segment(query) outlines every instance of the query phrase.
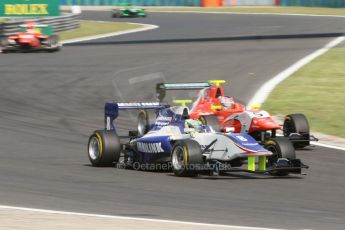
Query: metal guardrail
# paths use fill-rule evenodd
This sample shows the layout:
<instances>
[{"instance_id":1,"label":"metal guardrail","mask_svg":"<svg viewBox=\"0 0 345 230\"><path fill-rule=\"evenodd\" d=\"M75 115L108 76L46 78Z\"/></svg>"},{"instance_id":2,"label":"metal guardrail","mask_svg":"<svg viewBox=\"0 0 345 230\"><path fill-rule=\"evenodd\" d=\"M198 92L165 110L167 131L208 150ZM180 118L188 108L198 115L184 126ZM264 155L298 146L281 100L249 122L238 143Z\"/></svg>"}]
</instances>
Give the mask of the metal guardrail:
<instances>
[{"instance_id":1,"label":"metal guardrail","mask_svg":"<svg viewBox=\"0 0 345 230\"><path fill-rule=\"evenodd\" d=\"M79 21L80 15L78 14L72 14L68 13L58 17L54 17L34 18L29 18L21 19L13 21L6 21L2 23L0 23L0 37L3 36L8 36L16 33L19 29L19 25L23 24L26 21L32 21L41 24L47 24L52 26L55 32L59 32L64 31L76 29L80 27L80 19Z\"/></svg>"}]
</instances>

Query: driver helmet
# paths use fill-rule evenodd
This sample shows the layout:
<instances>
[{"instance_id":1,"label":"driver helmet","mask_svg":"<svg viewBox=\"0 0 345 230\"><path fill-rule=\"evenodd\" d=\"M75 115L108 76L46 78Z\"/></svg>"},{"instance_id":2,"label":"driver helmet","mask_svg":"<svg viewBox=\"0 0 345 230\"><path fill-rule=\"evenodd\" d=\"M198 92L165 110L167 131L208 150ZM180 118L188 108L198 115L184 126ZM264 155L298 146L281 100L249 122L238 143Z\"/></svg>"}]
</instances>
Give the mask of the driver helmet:
<instances>
[{"instance_id":1,"label":"driver helmet","mask_svg":"<svg viewBox=\"0 0 345 230\"><path fill-rule=\"evenodd\" d=\"M185 127L187 128L191 128L193 129L197 132L202 132L203 128L202 122L199 120L191 119L187 119L185 122Z\"/></svg>"},{"instance_id":2,"label":"driver helmet","mask_svg":"<svg viewBox=\"0 0 345 230\"><path fill-rule=\"evenodd\" d=\"M232 98L227 97L223 96L219 96L219 99L222 106L227 107L227 108L232 106L234 102L233 102Z\"/></svg>"},{"instance_id":3,"label":"driver helmet","mask_svg":"<svg viewBox=\"0 0 345 230\"><path fill-rule=\"evenodd\" d=\"M26 26L28 30L31 30L35 28L35 23L33 22L26 22Z\"/></svg>"}]
</instances>

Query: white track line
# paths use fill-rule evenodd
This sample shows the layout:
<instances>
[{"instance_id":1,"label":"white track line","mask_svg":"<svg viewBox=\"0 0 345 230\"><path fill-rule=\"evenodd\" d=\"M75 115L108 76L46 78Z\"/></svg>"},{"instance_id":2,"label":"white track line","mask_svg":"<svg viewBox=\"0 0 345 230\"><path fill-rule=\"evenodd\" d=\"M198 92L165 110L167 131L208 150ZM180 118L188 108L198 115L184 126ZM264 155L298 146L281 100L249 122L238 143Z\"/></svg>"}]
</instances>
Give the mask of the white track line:
<instances>
[{"instance_id":1,"label":"white track line","mask_svg":"<svg viewBox=\"0 0 345 230\"><path fill-rule=\"evenodd\" d=\"M129 23L127 24L131 24L143 26L142 28L132 29L123 31L108 33L91 36L82 37L73 39L69 39L61 41L61 45L75 43L93 40L104 38L112 37L122 35L133 33L146 31L155 29L159 28L159 26L150 24L132 23ZM105 21L94 21L97 22L102 23ZM0 53L2 53L1 46L0 48Z\"/></svg>"},{"instance_id":2,"label":"white track line","mask_svg":"<svg viewBox=\"0 0 345 230\"><path fill-rule=\"evenodd\" d=\"M215 12L197 11L176 11L170 10L168 11L160 10L155 11L157 10L152 11L148 10L148 12L155 13L155 12L164 13L191 13L210 14L230 14L249 15L268 15L287 16L301 16L306 17L304 16L311 17L328 17L341 18L345 18L345 16L339 15L326 15L308 14L300 14L282 13L264 13L238 12Z\"/></svg>"},{"instance_id":3,"label":"white track line","mask_svg":"<svg viewBox=\"0 0 345 230\"><path fill-rule=\"evenodd\" d=\"M242 226L230 225L226 225L214 224L202 223L182 221L167 220L161 219L140 218L134 217L119 216L111 215L106 215L87 213L72 212L43 209L32 208L22 207L10 206L4 205L0 205L0 209L16 210L23 211L42 213L51 214L69 215L87 217L103 218L107 219L126 220L131 220L148 222L161 223L179 224L196 226L213 227L217 228L217 227L221 228L234 229L258 230L280 230L278 229L267 228L253 227Z\"/></svg>"},{"instance_id":4,"label":"white track line","mask_svg":"<svg viewBox=\"0 0 345 230\"><path fill-rule=\"evenodd\" d=\"M127 24L131 24L140 25L144 27L142 28L132 29L123 31L108 33L92 36L83 37L74 39L70 39L62 41L62 44L66 44L82 42L86 41L93 40L110 37L122 35L132 33L141 32L149 30L151 30L159 28L159 26L155 25L148 24L134 23L129 23ZM95 21L101 23L104 21Z\"/></svg>"},{"instance_id":5,"label":"white track line","mask_svg":"<svg viewBox=\"0 0 345 230\"><path fill-rule=\"evenodd\" d=\"M317 142L315 142L312 144L318 146L322 147L334 149L339 150L345 151L345 148L341 147L328 144L321 143Z\"/></svg>"},{"instance_id":6,"label":"white track line","mask_svg":"<svg viewBox=\"0 0 345 230\"><path fill-rule=\"evenodd\" d=\"M255 94L253 98L249 101L248 105L250 106L256 104L262 105L266 100L275 87L280 83L289 77L304 66L312 61L316 58L328 51L330 49L336 46L345 40L345 36L341 36L333 40L324 46L324 47L301 59L274 77L263 85Z\"/></svg>"},{"instance_id":7,"label":"white track line","mask_svg":"<svg viewBox=\"0 0 345 230\"><path fill-rule=\"evenodd\" d=\"M289 77L304 66L312 61L316 58L325 53L332 48L338 45L345 40L345 36L341 36L333 40L327 44L322 48L312 53L298 61L277 75L260 87L260 89L256 92L254 96L249 102L249 106L256 104L262 105L276 86ZM315 145L341 150L345 150L345 149L337 146L326 144L319 143L315 143Z\"/></svg>"}]
</instances>

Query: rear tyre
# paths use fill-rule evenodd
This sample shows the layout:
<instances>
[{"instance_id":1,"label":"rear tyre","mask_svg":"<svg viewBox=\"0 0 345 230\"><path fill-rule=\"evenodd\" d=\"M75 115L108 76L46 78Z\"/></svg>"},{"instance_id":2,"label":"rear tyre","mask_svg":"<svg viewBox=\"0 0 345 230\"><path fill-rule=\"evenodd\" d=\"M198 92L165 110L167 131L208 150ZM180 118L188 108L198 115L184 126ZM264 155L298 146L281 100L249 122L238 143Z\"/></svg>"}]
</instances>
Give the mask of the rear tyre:
<instances>
[{"instance_id":1,"label":"rear tyre","mask_svg":"<svg viewBox=\"0 0 345 230\"><path fill-rule=\"evenodd\" d=\"M283 132L285 137L289 137L291 133L296 133L301 135L301 141L297 141L293 143L294 147L297 148L303 148L310 145L310 140L309 142L310 134L310 130L308 121L304 114L290 114L285 117L283 127Z\"/></svg>"},{"instance_id":2,"label":"rear tyre","mask_svg":"<svg viewBox=\"0 0 345 230\"><path fill-rule=\"evenodd\" d=\"M221 126L219 124L218 118L215 116L202 116L198 119L202 122L203 125L207 125L212 127L216 132L220 132L221 130Z\"/></svg>"},{"instance_id":3,"label":"rear tyre","mask_svg":"<svg viewBox=\"0 0 345 230\"><path fill-rule=\"evenodd\" d=\"M117 136L115 132L111 131L97 130L90 136L88 144L88 156L90 161L93 166L98 167L112 166L119 161L121 150L121 146L119 137Z\"/></svg>"},{"instance_id":4,"label":"rear tyre","mask_svg":"<svg viewBox=\"0 0 345 230\"><path fill-rule=\"evenodd\" d=\"M296 157L295 150L293 145L289 139L284 137L278 137L270 139L265 143L265 148L273 153L273 155L269 157L268 156L267 165L268 167L272 167L278 160L280 158L284 158L289 160L293 160L297 158ZM276 171L278 172L271 172L272 175L277 176L284 176L288 175L288 172L280 171Z\"/></svg>"},{"instance_id":5,"label":"rear tyre","mask_svg":"<svg viewBox=\"0 0 345 230\"><path fill-rule=\"evenodd\" d=\"M201 147L200 147L199 143L193 140L182 140L184 141L179 141L174 144L172 154L172 160L171 158L173 173L174 171L175 176L182 177L193 177L197 176L200 171L200 167L203 163L203 159Z\"/></svg>"},{"instance_id":6,"label":"rear tyre","mask_svg":"<svg viewBox=\"0 0 345 230\"><path fill-rule=\"evenodd\" d=\"M139 136L142 136L146 134L150 129L152 125L153 124L154 124L156 118L156 114L152 111L146 110L141 110L138 115L137 124L137 128Z\"/></svg>"}]
</instances>

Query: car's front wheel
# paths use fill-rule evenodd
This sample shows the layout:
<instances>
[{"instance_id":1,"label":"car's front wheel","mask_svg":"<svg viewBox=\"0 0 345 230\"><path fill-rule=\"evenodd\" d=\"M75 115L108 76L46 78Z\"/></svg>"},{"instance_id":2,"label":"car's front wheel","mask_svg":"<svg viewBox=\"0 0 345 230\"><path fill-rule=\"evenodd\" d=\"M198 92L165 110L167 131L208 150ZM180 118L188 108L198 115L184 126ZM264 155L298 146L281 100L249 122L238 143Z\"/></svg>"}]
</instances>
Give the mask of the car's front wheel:
<instances>
[{"instance_id":1,"label":"car's front wheel","mask_svg":"<svg viewBox=\"0 0 345 230\"><path fill-rule=\"evenodd\" d=\"M179 177L190 177L197 176L200 171L203 164L203 160L202 151L199 143L193 140L182 140L184 141L179 141L174 144L172 154L172 168L175 175Z\"/></svg>"},{"instance_id":2,"label":"car's front wheel","mask_svg":"<svg viewBox=\"0 0 345 230\"><path fill-rule=\"evenodd\" d=\"M57 35L53 35L49 37L48 37L46 41L46 45L48 49L48 52L54 52L59 51L60 48L59 43L59 37Z\"/></svg>"},{"instance_id":3,"label":"car's front wheel","mask_svg":"<svg viewBox=\"0 0 345 230\"><path fill-rule=\"evenodd\" d=\"M292 134L298 134L301 136L294 143L294 147L297 148L303 148L309 145L310 145L310 130L308 121L305 115L303 114L290 114L285 117L283 126L283 130L284 136L288 137Z\"/></svg>"},{"instance_id":4,"label":"car's front wheel","mask_svg":"<svg viewBox=\"0 0 345 230\"><path fill-rule=\"evenodd\" d=\"M272 152L273 154L272 156L268 157L267 164L268 168L273 166L277 163L278 159L282 159L292 160L296 159L296 155L295 150L293 145L289 139L285 137L277 137L275 138L270 139L265 143L264 147L268 150ZM275 176L283 176L288 175L288 172L284 171L272 171L271 174Z\"/></svg>"},{"instance_id":5,"label":"car's front wheel","mask_svg":"<svg viewBox=\"0 0 345 230\"><path fill-rule=\"evenodd\" d=\"M8 45L9 47L9 42L7 38L3 37L4 38L0 38L0 48L2 53L7 53L6 48Z\"/></svg>"}]
</instances>

